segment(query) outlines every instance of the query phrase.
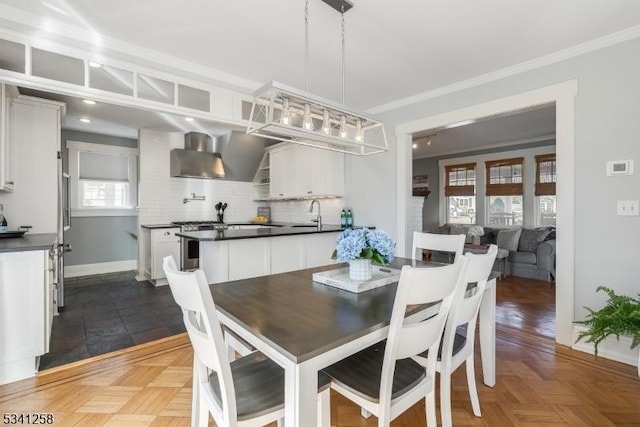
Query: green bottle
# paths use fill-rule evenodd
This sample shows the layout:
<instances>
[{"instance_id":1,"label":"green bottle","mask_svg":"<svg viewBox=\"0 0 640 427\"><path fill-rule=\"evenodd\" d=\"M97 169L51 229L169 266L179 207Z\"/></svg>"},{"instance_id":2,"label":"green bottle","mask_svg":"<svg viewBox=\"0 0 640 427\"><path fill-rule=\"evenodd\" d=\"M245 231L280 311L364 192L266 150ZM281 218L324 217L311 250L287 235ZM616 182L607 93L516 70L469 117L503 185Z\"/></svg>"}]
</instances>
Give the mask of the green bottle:
<instances>
[{"instance_id":1,"label":"green bottle","mask_svg":"<svg viewBox=\"0 0 640 427\"><path fill-rule=\"evenodd\" d=\"M348 228L352 228L353 226L353 217L352 213L350 209L348 209L346 213L346 227Z\"/></svg>"},{"instance_id":2,"label":"green bottle","mask_svg":"<svg viewBox=\"0 0 640 427\"><path fill-rule=\"evenodd\" d=\"M340 218L340 224L342 229L345 229L347 226L347 219L346 212L344 209L341 211Z\"/></svg>"}]
</instances>

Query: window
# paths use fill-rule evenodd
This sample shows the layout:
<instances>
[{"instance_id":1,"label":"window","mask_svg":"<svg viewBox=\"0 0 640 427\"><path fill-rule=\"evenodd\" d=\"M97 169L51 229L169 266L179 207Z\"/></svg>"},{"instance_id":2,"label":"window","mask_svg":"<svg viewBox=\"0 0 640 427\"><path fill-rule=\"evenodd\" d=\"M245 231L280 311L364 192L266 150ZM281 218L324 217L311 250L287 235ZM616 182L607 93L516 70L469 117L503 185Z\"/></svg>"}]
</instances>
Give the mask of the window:
<instances>
[{"instance_id":1,"label":"window","mask_svg":"<svg viewBox=\"0 0 640 427\"><path fill-rule=\"evenodd\" d=\"M485 162L487 182L486 184L487 208L488 211L487 220L488 225L522 225L523 221L523 166L524 158L520 157L519 158L505 159Z\"/></svg>"},{"instance_id":2,"label":"window","mask_svg":"<svg viewBox=\"0 0 640 427\"><path fill-rule=\"evenodd\" d=\"M536 172L535 191L537 211L537 222L539 226L555 225L556 217L556 154L548 154L535 156L536 166Z\"/></svg>"},{"instance_id":3,"label":"window","mask_svg":"<svg viewBox=\"0 0 640 427\"><path fill-rule=\"evenodd\" d=\"M68 141L67 146L69 150L69 170L71 177L71 198L72 210L75 216L86 215L130 215L137 203L137 149L108 145Z\"/></svg>"},{"instance_id":4,"label":"window","mask_svg":"<svg viewBox=\"0 0 640 427\"><path fill-rule=\"evenodd\" d=\"M476 183L475 163L470 163L466 164L445 166L446 181L445 188L445 196L447 200L448 209L447 214L447 222L452 223L472 224L475 223L475 181Z\"/></svg>"}]
</instances>

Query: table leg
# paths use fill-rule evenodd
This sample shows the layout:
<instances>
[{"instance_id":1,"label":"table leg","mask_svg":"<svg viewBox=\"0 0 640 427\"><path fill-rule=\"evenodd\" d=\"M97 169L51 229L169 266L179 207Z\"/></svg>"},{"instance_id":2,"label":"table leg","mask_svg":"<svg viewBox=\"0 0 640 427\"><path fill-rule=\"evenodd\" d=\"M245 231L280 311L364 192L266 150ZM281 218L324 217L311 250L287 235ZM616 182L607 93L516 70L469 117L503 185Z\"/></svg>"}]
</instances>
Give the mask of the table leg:
<instances>
[{"instance_id":1,"label":"table leg","mask_svg":"<svg viewBox=\"0 0 640 427\"><path fill-rule=\"evenodd\" d=\"M486 385L490 387L494 387L496 382L495 373L496 360L495 351L495 321L496 299L496 279L494 278L488 281L482 300L479 313L480 329L480 345L483 375L483 380Z\"/></svg>"},{"instance_id":2,"label":"table leg","mask_svg":"<svg viewBox=\"0 0 640 427\"><path fill-rule=\"evenodd\" d=\"M290 364L285 370L285 427L315 427L317 418L317 399L318 387L317 378L318 372L310 366L303 364L298 365Z\"/></svg>"}]
</instances>

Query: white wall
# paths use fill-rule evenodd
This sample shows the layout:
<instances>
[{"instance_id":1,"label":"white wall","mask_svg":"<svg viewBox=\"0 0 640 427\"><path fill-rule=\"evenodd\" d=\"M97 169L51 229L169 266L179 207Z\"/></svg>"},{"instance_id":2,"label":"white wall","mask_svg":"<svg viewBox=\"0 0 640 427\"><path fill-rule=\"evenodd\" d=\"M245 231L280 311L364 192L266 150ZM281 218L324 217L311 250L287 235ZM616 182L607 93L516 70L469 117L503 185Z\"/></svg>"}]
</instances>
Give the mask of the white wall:
<instances>
[{"instance_id":1,"label":"white wall","mask_svg":"<svg viewBox=\"0 0 640 427\"><path fill-rule=\"evenodd\" d=\"M396 235L396 182L398 174L407 174L411 171L397 170L395 126L400 124L574 79L578 79L579 93L575 101L575 243L575 295L574 306L577 319L582 319L586 313L582 306L601 307L605 298L594 291L599 284L607 284L620 293L635 295L640 291L637 278L640 274L640 217L622 217L616 215L616 200L640 199L640 172L630 176L608 177L604 174L606 160L633 159L640 162L640 145L638 141L640 133L640 103L637 98L640 91L640 40L636 39L512 76L396 109L378 115L384 122L390 144L390 152L365 158L351 156L347 159L346 180L347 202L367 215L368 220Z\"/></svg>"}]
</instances>

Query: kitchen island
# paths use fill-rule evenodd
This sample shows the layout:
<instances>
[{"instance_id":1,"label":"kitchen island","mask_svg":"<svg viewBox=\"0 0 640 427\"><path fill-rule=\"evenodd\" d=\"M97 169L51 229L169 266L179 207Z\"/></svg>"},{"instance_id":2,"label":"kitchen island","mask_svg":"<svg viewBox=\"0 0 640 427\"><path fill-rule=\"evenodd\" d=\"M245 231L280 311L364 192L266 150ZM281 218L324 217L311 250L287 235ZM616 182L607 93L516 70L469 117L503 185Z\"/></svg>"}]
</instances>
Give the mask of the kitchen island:
<instances>
[{"instance_id":1,"label":"kitchen island","mask_svg":"<svg viewBox=\"0 0 640 427\"><path fill-rule=\"evenodd\" d=\"M49 351L51 329L55 307L53 282L54 268L53 261L49 255L49 250L57 241L57 233L41 234L27 234L22 237L6 238L0 239L0 314L0 385L34 376L37 370L38 358Z\"/></svg>"},{"instance_id":2,"label":"kitchen island","mask_svg":"<svg viewBox=\"0 0 640 427\"><path fill-rule=\"evenodd\" d=\"M285 225L281 226L266 226L250 229L197 231L177 233L179 237L199 241L200 267L204 271L210 284L280 273L325 265L333 262L331 255L335 247L336 238L342 230L339 226L324 226L320 229L313 225Z\"/></svg>"}]
</instances>

